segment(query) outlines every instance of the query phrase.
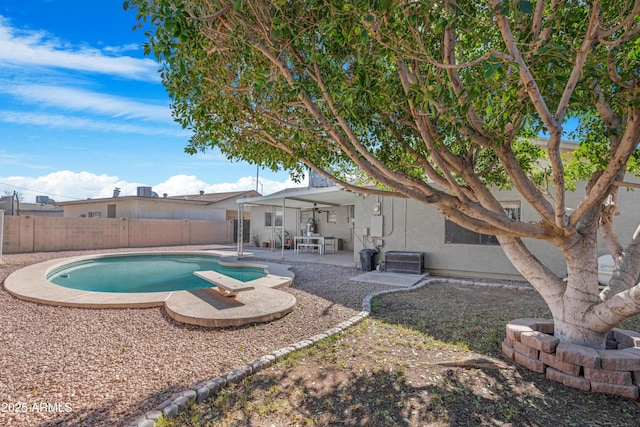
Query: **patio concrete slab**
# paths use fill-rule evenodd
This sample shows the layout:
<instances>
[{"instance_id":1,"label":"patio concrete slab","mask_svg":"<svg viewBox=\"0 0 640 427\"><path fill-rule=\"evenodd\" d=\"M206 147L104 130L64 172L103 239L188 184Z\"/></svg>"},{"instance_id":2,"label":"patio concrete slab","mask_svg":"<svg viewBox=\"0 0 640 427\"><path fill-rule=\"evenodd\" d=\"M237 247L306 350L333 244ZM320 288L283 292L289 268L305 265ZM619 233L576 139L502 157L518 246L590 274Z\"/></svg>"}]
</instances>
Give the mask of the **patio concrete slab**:
<instances>
[{"instance_id":1,"label":"patio concrete slab","mask_svg":"<svg viewBox=\"0 0 640 427\"><path fill-rule=\"evenodd\" d=\"M409 287L414 285L430 275L427 273L419 275L388 272L379 271L375 271L367 272L358 276L351 278L351 280L368 283L373 283L387 285L397 287Z\"/></svg>"},{"instance_id":2,"label":"patio concrete slab","mask_svg":"<svg viewBox=\"0 0 640 427\"><path fill-rule=\"evenodd\" d=\"M353 251L340 250L333 253L320 254L316 253L304 252L297 253L293 250L269 249L253 247L249 247L244 249L242 256L237 259L243 261L250 259L260 259L276 260L279 262L304 262L320 264L327 264L344 267L356 267ZM237 250L233 248L222 250L216 249L217 252L225 252L230 257L237 256Z\"/></svg>"}]
</instances>

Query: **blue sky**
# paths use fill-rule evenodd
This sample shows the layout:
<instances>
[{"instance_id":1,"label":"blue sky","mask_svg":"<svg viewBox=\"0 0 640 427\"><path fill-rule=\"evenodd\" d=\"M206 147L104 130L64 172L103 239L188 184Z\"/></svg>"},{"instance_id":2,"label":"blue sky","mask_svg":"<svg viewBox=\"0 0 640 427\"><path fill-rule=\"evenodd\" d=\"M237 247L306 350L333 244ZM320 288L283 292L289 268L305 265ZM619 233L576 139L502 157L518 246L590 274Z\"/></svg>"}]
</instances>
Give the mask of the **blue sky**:
<instances>
[{"instance_id":1,"label":"blue sky","mask_svg":"<svg viewBox=\"0 0 640 427\"><path fill-rule=\"evenodd\" d=\"M81 1L77 0L0 0L0 195L15 191L23 195L24 202L34 202L36 195L45 195L59 201L110 196L114 187L120 187L123 195L136 195L136 186L152 186L154 191L171 195L256 189L256 167L243 163L231 163L216 150L194 156L183 153L190 135L171 119L170 102L157 74L158 63L142 53L143 32L131 30L136 23L135 12L122 10L122 0ZM287 174L260 170L258 190L265 195L297 184L290 182Z\"/></svg>"}]
</instances>

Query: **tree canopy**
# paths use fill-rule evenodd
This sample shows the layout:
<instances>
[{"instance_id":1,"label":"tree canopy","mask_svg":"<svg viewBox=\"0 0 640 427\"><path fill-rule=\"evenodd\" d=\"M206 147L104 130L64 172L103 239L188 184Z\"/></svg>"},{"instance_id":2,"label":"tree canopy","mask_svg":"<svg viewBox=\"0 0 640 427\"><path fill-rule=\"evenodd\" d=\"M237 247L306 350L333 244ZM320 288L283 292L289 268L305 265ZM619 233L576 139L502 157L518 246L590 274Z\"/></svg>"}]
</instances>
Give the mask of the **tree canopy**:
<instances>
[{"instance_id":1,"label":"tree canopy","mask_svg":"<svg viewBox=\"0 0 640 427\"><path fill-rule=\"evenodd\" d=\"M595 328L599 333L640 310L633 292L640 269L640 236L634 236L623 246L613 228L616 195L628 172L637 172L640 158L640 0L500 0L459 2L454 0L245 0L129 0L124 5L137 11L140 28L147 30L145 49L160 61L162 79L172 99L175 119L194 133L186 150L193 153L216 146L231 159L243 159L272 169L285 168L300 176L308 166L351 189L363 191L350 180L361 173L377 184L376 194L392 192L430 204L451 220L476 232L496 235L510 260L549 302L560 294L569 299L586 290L592 296L578 316L601 316L608 325ZM568 260L569 283L555 276L528 251L521 238L543 239L557 246ZM518 221L506 216L492 189L513 187L539 214L536 221ZM595 242L599 232L605 238L618 268L609 290L597 292ZM580 180L588 180L583 201L573 211L567 209L565 194ZM579 143L569 158L563 155L563 139L567 135ZM625 300L623 311L614 296Z\"/></svg>"}]
</instances>

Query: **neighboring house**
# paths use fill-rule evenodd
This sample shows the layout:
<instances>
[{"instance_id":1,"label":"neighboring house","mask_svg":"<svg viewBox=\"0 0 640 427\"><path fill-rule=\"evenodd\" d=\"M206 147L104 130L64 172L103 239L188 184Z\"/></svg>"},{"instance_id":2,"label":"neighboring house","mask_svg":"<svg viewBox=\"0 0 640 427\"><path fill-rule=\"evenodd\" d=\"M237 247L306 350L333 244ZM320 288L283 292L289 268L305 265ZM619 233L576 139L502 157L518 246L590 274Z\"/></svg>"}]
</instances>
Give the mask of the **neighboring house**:
<instances>
[{"instance_id":1,"label":"neighboring house","mask_svg":"<svg viewBox=\"0 0 640 427\"><path fill-rule=\"evenodd\" d=\"M411 199L396 197L382 197L348 192L339 187L324 188L304 188L292 189L270 195L237 201L242 205L251 206L251 241L260 245L266 241L280 242L280 235L283 226L289 236L300 235L310 218L314 223L315 232L323 236L339 237L342 250L352 251L355 265L360 265L360 250L370 248L379 248L374 263L384 268L385 254L390 251L424 252L425 269L432 274L465 277L523 280L521 276L508 260L494 237L477 234L457 225L446 219L434 208ZM640 211L640 199L634 191L619 191L618 196L618 208L624 214L614 218L623 244L628 243L633 235L639 218L632 213ZM566 263L558 250L549 243L533 239L524 239L525 245L555 273L562 277L566 275ZM537 221L536 211L515 191L500 191L496 194L507 212L515 218ZM571 209L576 207L585 192L583 187L567 194L567 207ZM599 254L606 253L606 248L601 244Z\"/></svg>"},{"instance_id":2,"label":"neighboring house","mask_svg":"<svg viewBox=\"0 0 640 427\"><path fill-rule=\"evenodd\" d=\"M36 203L28 203L17 200L12 196L6 196L4 197L0 197L0 209L4 210L4 215L11 216L17 215L24 216L35 216L58 217L63 217L63 208L53 205L54 201L45 196L38 196L37 200L41 198L43 200Z\"/></svg>"},{"instance_id":3,"label":"neighboring house","mask_svg":"<svg viewBox=\"0 0 640 427\"><path fill-rule=\"evenodd\" d=\"M109 198L91 199L55 203L64 209L64 217L134 218L141 219L180 219L218 221L226 221L238 218L238 209L235 201L242 198L260 196L255 190L208 194L202 192L196 195L170 196L165 194L162 198L152 191L150 187L139 187L137 196L120 196L118 189L114 190L114 196Z\"/></svg>"}]
</instances>

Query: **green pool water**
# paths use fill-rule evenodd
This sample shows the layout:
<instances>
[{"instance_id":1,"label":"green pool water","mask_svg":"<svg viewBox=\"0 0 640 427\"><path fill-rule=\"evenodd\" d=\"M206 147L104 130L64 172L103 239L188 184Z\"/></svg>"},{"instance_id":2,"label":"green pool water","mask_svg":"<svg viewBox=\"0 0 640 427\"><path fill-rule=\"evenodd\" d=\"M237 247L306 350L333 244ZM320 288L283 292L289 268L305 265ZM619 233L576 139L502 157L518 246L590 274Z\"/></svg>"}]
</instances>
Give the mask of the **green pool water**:
<instances>
[{"instance_id":1,"label":"green pool water","mask_svg":"<svg viewBox=\"0 0 640 427\"><path fill-rule=\"evenodd\" d=\"M210 256L178 255L159 255L137 255L99 258L72 263L59 268L47 275L47 280L57 285L80 290L103 292L134 293L143 292L160 292L209 288L215 285L193 275L193 271L204 270L212 270L241 281L246 282L266 276L265 270L258 268L237 266L231 267L220 265L219 258Z\"/></svg>"}]
</instances>

